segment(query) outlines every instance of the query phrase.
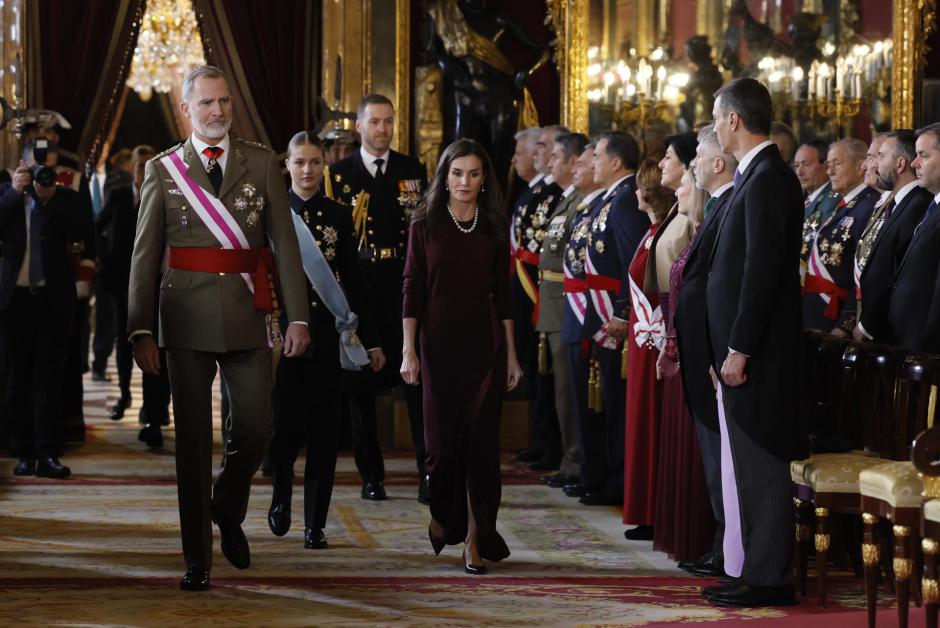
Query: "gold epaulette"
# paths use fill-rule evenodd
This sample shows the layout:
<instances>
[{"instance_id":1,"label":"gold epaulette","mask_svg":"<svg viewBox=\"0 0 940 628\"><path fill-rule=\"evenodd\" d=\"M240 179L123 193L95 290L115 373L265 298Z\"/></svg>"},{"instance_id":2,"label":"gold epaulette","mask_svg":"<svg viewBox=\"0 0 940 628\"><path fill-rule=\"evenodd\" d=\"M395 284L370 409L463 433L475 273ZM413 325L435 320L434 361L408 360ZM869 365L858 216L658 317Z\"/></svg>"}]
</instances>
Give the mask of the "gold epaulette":
<instances>
[{"instance_id":1,"label":"gold epaulette","mask_svg":"<svg viewBox=\"0 0 940 628\"><path fill-rule=\"evenodd\" d=\"M150 159L157 160L175 151L186 142L179 142L179 143L155 155Z\"/></svg>"},{"instance_id":2,"label":"gold epaulette","mask_svg":"<svg viewBox=\"0 0 940 628\"><path fill-rule=\"evenodd\" d=\"M367 226L368 210L370 197L369 193L362 189L354 201L352 216L355 230L359 236L359 248L367 247Z\"/></svg>"},{"instance_id":3,"label":"gold epaulette","mask_svg":"<svg viewBox=\"0 0 940 628\"><path fill-rule=\"evenodd\" d=\"M274 152L273 149L262 143L248 140L241 138L237 138L237 141L243 145L264 150L267 151Z\"/></svg>"},{"instance_id":4,"label":"gold epaulette","mask_svg":"<svg viewBox=\"0 0 940 628\"><path fill-rule=\"evenodd\" d=\"M332 200L336 200L333 191L331 175L329 166L327 164L324 168L323 178L324 186L324 192L326 196Z\"/></svg>"}]
</instances>

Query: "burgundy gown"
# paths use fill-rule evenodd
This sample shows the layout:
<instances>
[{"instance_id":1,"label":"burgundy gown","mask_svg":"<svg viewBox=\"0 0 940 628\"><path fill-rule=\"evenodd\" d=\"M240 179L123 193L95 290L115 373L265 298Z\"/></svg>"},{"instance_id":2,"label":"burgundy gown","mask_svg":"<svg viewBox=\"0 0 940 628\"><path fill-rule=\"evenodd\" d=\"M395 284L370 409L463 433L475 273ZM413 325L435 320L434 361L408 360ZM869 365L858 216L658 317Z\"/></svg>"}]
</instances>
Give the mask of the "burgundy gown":
<instances>
[{"instance_id":1,"label":"burgundy gown","mask_svg":"<svg viewBox=\"0 0 940 628\"><path fill-rule=\"evenodd\" d=\"M653 525L653 503L656 481L656 455L658 448L659 416L662 405L662 384L656 379L655 368L658 351L651 337L643 339L642 346L638 345L635 329L638 322L637 307L633 305L630 313L628 334L626 340L628 344L626 395L623 523L645 525ZM629 271L634 283L642 290L651 243L660 224L653 224L634 255ZM659 293L646 293L646 297L650 307L656 310L659 304ZM653 312L646 312L643 317L648 319Z\"/></svg>"},{"instance_id":2,"label":"burgundy gown","mask_svg":"<svg viewBox=\"0 0 940 628\"><path fill-rule=\"evenodd\" d=\"M500 454L499 436L501 404L507 381L507 358L503 320L511 319L509 295L509 242L483 231L481 224L470 234L459 231L449 216L430 228L424 220L411 224L403 287L404 296L403 317L417 319L427 454L426 467L431 479L430 514L444 529L444 541L450 545L464 542L467 532L467 498L468 490L478 531L478 545L481 557L494 562L509 556L509 549L495 528L501 497ZM472 223L460 223L466 229Z\"/></svg>"},{"instance_id":3,"label":"burgundy gown","mask_svg":"<svg viewBox=\"0 0 940 628\"><path fill-rule=\"evenodd\" d=\"M678 373L678 351L672 306L666 310L666 339L663 380L663 401L659 442L657 482L655 494L654 549L666 552L677 561L698 559L712 544L714 533L714 518L711 509L697 437L697 431L685 399L681 378ZM670 290L668 300L673 307L677 301L684 269L688 258L691 242L673 264L670 271Z\"/></svg>"}]
</instances>

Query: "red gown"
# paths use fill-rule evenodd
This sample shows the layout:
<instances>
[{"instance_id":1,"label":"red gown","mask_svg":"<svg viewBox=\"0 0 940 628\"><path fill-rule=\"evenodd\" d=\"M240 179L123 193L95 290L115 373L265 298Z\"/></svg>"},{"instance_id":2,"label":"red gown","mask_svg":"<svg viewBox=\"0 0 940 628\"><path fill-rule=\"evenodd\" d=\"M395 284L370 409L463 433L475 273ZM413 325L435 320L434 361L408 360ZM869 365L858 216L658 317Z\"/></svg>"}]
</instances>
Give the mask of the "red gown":
<instances>
[{"instance_id":1,"label":"red gown","mask_svg":"<svg viewBox=\"0 0 940 628\"><path fill-rule=\"evenodd\" d=\"M642 346L637 343L637 324L642 321L642 329L659 315L659 297L657 293L645 294L642 291L651 244L659 224L652 226L638 249L630 266L632 304L629 323L626 392L626 421L625 438L623 523L652 526L654 518L654 501L657 469L656 456L659 445L659 418L662 406L662 383L656 379L655 368L658 353L653 336L641 331ZM636 293L645 295L648 304L638 306Z\"/></svg>"},{"instance_id":2,"label":"red gown","mask_svg":"<svg viewBox=\"0 0 940 628\"><path fill-rule=\"evenodd\" d=\"M507 357L503 320L511 319L509 299L509 243L483 230L482 224L472 233L461 233L448 215L445 219L430 229L424 220L411 224L403 287L404 298L403 317L417 319L427 457L425 466L430 476L430 509L432 517L443 526L446 544L464 543L468 519L467 498L469 494L477 527L480 556L495 562L509 556L509 549L495 527L501 496L499 429L501 405L507 379Z\"/></svg>"}]
</instances>

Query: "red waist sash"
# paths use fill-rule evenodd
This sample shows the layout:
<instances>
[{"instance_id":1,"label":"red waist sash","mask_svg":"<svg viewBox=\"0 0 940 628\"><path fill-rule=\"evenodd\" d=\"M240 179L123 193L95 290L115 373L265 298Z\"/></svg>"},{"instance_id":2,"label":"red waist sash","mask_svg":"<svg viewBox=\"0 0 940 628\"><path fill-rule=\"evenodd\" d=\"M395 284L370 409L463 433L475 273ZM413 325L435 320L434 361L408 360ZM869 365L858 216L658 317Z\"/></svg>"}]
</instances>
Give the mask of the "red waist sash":
<instances>
[{"instance_id":1,"label":"red waist sash","mask_svg":"<svg viewBox=\"0 0 940 628\"><path fill-rule=\"evenodd\" d=\"M847 291L841 288L833 282L817 275L807 274L805 284L804 291L813 294L825 294L830 296L829 303L823 315L832 320L837 320L841 311L842 305L848 297Z\"/></svg>"},{"instance_id":2,"label":"red waist sash","mask_svg":"<svg viewBox=\"0 0 940 628\"><path fill-rule=\"evenodd\" d=\"M230 249L187 247L169 247L168 268L197 272L220 273L253 273L254 305L255 309L271 313L274 309L272 294L275 269L273 255L270 248L244 249Z\"/></svg>"},{"instance_id":3,"label":"red waist sash","mask_svg":"<svg viewBox=\"0 0 940 628\"><path fill-rule=\"evenodd\" d=\"M589 290L601 290L615 292L619 292L621 287L621 283L619 279L613 277L591 274L586 274L586 285Z\"/></svg>"},{"instance_id":4,"label":"red waist sash","mask_svg":"<svg viewBox=\"0 0 940 628\"><path fill-rule=\"evenodd\" d=\"M566 293L583 293L588 291L588 284L585 279L566 277L563 282L563 291Z\"/></svg>"},{"instance_id":5,"label":"red waist sash","mask_svg":"<svg viewBox=\"0 0 940 628\"><path fill-rule=\"evenodd\" d=\"M516 255L517 259L527 264L538 267L540 258L538 254L533 253L525 249L517 249Z\"/></svg>"}]
</instances>

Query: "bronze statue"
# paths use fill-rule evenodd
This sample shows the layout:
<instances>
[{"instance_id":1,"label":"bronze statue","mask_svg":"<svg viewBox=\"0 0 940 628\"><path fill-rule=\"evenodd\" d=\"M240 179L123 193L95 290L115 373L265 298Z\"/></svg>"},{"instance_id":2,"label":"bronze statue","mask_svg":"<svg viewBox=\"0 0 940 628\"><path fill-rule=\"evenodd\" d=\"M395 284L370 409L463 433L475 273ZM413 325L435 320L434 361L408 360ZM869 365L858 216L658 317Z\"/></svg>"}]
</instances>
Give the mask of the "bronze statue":
<instances>
[{"instance_id":1,"label":"bronze statue","mask_svg":"<svg viewBox=\"0 0 940 628\"><path fill-rule=\"evenodd\" d=\"M425 53L428 64L437 64L443 76L444 88L443 106L444 130L443 145L448 144L458 138L473 138L485 146L502 181L506 180L514 145L513 135L518 129L539 125L537 112L525 85L527 78L549 58L549 45L535 41L516 21L490 8L485 0L433 0L427 4L428 21L425 26ZM499 43L507 32L533 53L529 62L515 69L499 47Z\"/></svg>"},{"instance_id":2,"label":"bronze statue","mask_svg":"<svg viewBox=\"0 0 940 628\"><path fill-rule=\"evenodd\" d=\"M680 107L679 117L685 122L685 129L693 129L699 122L711 120L714 102L714 93L723 85L723 78L721 72L712 58L712 49L705 35L697 35L690 38L685 44L685 54L690 66L690 79L685 91L685 100Z\"/></svg>"}]
</instances>

